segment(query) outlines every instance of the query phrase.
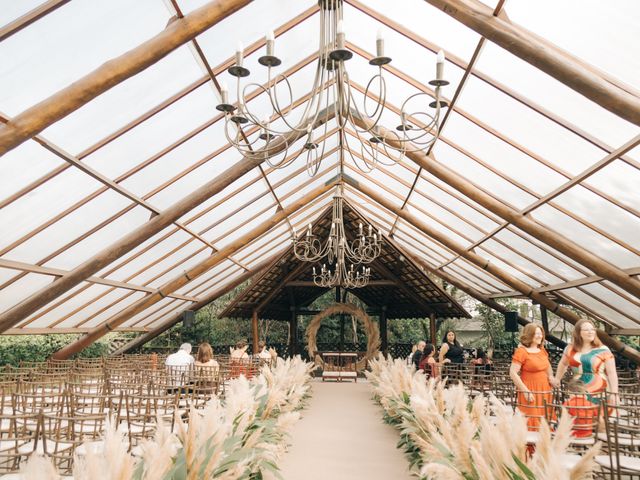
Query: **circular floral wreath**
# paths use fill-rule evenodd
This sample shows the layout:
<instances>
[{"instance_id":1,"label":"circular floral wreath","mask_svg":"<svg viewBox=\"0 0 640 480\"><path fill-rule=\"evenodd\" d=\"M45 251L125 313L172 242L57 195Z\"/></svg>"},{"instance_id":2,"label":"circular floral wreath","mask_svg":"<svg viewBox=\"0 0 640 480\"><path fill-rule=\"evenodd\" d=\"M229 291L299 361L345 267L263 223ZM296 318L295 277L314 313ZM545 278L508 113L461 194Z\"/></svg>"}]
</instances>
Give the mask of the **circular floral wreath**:
<instances>
[{"instance_id":1,"label":"circular floral wreath","mask_svg":"<svg viewBox=\"0 0 640 480\"><path fill-rule=\"evenodd\" d=\"M312 318L307 328L307 336L308 340L307 347L310 356L314 357L315 364L324 367L324 363L320 355L317 355L317 333L321 324L322 320L335 314L342 313L349 314L357 319L363 325L367 338L367 350L365 356L357 362L356 369L361 372L366 366L368 361L378 353L380 345L380 335L378 327L364 311L352 304L336 303L317 314Z\"/></svg>"}]
</instances>

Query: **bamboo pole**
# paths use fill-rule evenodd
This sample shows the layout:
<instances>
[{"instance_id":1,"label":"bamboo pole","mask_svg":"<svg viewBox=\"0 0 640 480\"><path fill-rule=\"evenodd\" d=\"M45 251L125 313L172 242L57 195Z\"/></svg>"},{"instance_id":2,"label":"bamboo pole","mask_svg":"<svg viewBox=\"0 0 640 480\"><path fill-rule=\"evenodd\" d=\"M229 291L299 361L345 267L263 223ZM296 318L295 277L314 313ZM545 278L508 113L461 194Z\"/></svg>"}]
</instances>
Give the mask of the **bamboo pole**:
<instances>
[{"instance_id":1,"label":"bamboo pole","mask_svg":"<svg viewBox=\"0 0 640 480\"><path fill-rule=\"evenodd\" d=\"M280 253L271 256L252 269L245 272L227 285L216 290L197 302L185 308L196 311L208 305L222 296L228 293L246 281L261 273L275 261L279 258ZM113 353L112 356L121 355L141 346L163 333L174 325L179 322L183 312L182 310L163 322L152 330L132 340Z\"/></svg>"},{"instance_id":2,"label":"bamboo pole","mask_svg":"<svg viewBox=\"0 0 640 480\"><path fill-rule=\"evenodd\" d=\"M162 32L131 50L107 62L75 82L21 113L0 127L0 156L41 132L49 126L81 107L101 94L125 80L139 73L160 60L179 47L251 2L253 0L213 0L182 18L171 22Z\"/></svg>"},{"instance_id":3,"label":"bamboo pole","mask_svg":"<svg viewBox=\"0 0 640 480\"><path fill-rule=\"evenodd\" d=\"M450 169L434 160L433 156L429 156L422 151L409 150L405 155L420 167L444 182L478 204L546 244L586 267L604 279L608 280L640 299L640 282L618 267L600 258L563 236L536 222L529 217L490 196ZM393 133L383 127L375 127L375 132L388 144L395 147L402 147ZM371 130L374 126L370 120L358 117L356 113L352 113L355 123L361 127Z\"/></svg>"},{"instance_id":4,"label":"bamboo pole","mask_svg":"<svg viewBox=\"0 0 640 480\"><path fill-rule=\"evenodd\" d=\"M620 87L596 69L522 27L514 24L502 17L494 17L492 9L477 0L426 0L427 2L506 50L556 79L597 104L633 124L640 126L640 98L631 91Z\"/></svg>"},{"instance_id":5,"label":"bamboo pole","mask_svg":"<svg viewBox=\"0 0 640 480\"><path fill-rule=\"evenodd\" d=\"M132 304L115 316L96 327L79 339L55 353L51 358L58 359L65 359L82 350L132 317L145 310L214 267L251 241L269 231L279 223L317 197L332 188L336 181L317 187L285 208L275 213L271 218L235 240L206 259L164 284L153 293L146 296Z\"/></svg>"},{"instance_id":6,"label":"bamboo pole","mask_svg":"<svg viewBox=\"0 0 640 480\"><path fill-rule=\"evenodd\" d=\"M471 251L467 251L464 246L456 242L407 211L400 208L371 188L346 177L345 181L383 207L397 215L434 240L450 249L480 268L486 271L507 285L542 305L555 314L574 324L581 319L578 315L554 302L543 294L535 292L534 288L500 268L490 263L490 261ZM629 347L618 340L612 337L602 330L597 330L599 338L611 349L636 362L640 362L640 352ZM436 273L442 277L442 273L439 269Z\"/></svg>"},{"instance_id":7,"label":"bamboo pole","mask_svg":"<svg viewBox=\"0 0 640 480\"><path fill-rule=\"evenodd\" d=\"M198 189L152 218L148 222L131 232L39 291L0 315L0 333L20 322L40 308L72 288L133 249L194 208L221 191L242 176L266 160L265 152L258 150L252 156L247 156ZM276 139L269 148L269 155L277 154L306 134L303 128ZM318 120L313 127L319 126L322 122L330 120L335 114L330 107L328 111L324 110L318 115Z\"/></svg>"}]
</instances>

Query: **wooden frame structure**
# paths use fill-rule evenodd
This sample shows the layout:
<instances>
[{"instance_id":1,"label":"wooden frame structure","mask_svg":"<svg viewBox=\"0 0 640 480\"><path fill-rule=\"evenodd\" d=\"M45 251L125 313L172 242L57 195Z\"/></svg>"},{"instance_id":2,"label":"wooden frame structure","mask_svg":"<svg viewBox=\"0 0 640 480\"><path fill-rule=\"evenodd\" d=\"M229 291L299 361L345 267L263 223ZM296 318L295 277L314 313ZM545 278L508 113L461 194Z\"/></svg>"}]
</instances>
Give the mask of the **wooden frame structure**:
<instances>
[{"instance_id":1,"label":"wooden frame structure","mask_svg":"<svg viewBox=\"0 0 640 480\"><path fill-rule=\"evenodd\" d=\"M423 15L447 14L438 21L460 22L479 34L466 56L420 35L396 12L375 10L359 0L345 0L345 9L366 26L383 25L400 44L434 53L444 46L456 79L438 143L424 154L411 154L398 165L364 175L340 155L339 131L331 125L325 136L330 143L317 178L305 179L303 164L281 170L264 165L260 152L240 160L221 133L222 115L201 115L184 127L167 121L182 108L195 108L211 88L220 90L219 78L234 60L217 58L211 48L218 22L246 21L252 13L251 0L215 0L192 12L182 13L180 0L172 0L166 15L167 25L149 40L113 58L104 58L71 84L23 109L1 107L0 129L0 172L15 172L1 162L21 162L33 171L0 188L0 221L8 221L12 231L0 240L0 331L5 333L84 332L86 337L57 354L64 358L112 329L143 331L148 339L179 318L180 312L205 303L241 279L247 279L276 251L289 245L292 229L319 217L331 200L330 185L342 181L354 210L383 231L421 266L498 310L495 299L510 296L528 297L573 323L577 316L558 304L569 305L607 324L609 333L640 334L640 243L630 232L640 227L640 208L633 201L634 179L640 179L639 142L640 90L511 20L509 2L500 0L492 10L476 0L425 0ZM116 90L130 87L151 69L190 49L199 73L118 124L76 147L66 125L78 121L105 96L117 99ZM500 72L483 63L490 44L496 44L579 94L587 112L605 108L612 129L630 133L611 146L613 135L602 133L507 84ZM568 168L551 148L541 149L515 129L501 128L466 96L475 90L490 92L511 115L515 111L552 130L590 158ZM51 0L0 25L0 45L19 46L32 30L43 28L57 15L72 11L73 1ZM410 67L399 61L384 67L395 88L433 93ZM318 8L315 3L274 28L278 39L307 30L316 20ZM318 53L306 50L283 70L292 82L305 82ZM139 135L157 139L157 145L132 154L131 161L111 167ZM372 58L361 37L352 35L346 44L361 61ZM637 355L603 330L602 340L636 360ZM530 175L524 176L501 161L500 154L526 165ZM244 52L247 59L256 58L265 41L254 39ZM352 88L362 96L368 93L353 75ZM291 134L291 159L302 148ZM15 220L36 211L44 212L21 224ZM389 273L376 281L403 283ZM303 104L309 94L292 100L292 109ZM261 102L262 89L250 93L251 101ZM529 179L538 175L549 183L543 187ZM418 305L423 298L409 291L404 292ZM389 111L399 112L398 105L388 102ZM292 276L287 283L299 282L309 281ZM592 210L578 208L583 200ZM68 186L82 185L75 194ZM343 132L352 141L354 132Z\"/></svg>"}]
</instances>

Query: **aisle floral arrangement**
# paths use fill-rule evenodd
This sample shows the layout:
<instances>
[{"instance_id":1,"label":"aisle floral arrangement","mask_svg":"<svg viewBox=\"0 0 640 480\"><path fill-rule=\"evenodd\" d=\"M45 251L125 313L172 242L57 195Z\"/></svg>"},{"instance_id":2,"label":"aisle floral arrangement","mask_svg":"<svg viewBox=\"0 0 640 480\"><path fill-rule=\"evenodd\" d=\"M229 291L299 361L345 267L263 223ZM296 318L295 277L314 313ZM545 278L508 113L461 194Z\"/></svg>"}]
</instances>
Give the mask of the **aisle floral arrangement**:
<instances>
[{"instance_id":1,"label":"aisle floral arrangement","mask_svg":"<svg viewBox=\"0 0 640 480\"><path fill-rule=\"evenodd\" d=\"M278 359L274 366L264 366L259 376L249 380L242 376L229 382L223 402L214 398L204 409L189 411L187 423L176 414L176 427L172 433L159 418L154 439L141 442L137 457L129 453L125 433L111 425L107 427L103 449L97 453L88 448L85 456L75 458L73 478L79 480L99 479L112 480L167 480L174 479L197 480L211 479L230 480L266 480L279 478L277 461L285 450L288 432L300 417L300 411L309 392L310 371L313 365L296 358L286 360ZM33 456L22 471L23 477L47 480L61 478L47 459Z\"/></svg>"},{"instance_id":2,"label":"aisle floral arrangement","mask_svg":"<svg viewBox=\"0 0 640 480\"><path fill-rule=\"evenodd\" d=\"M544 421L540 431L540 439L532 456L528 454L526 446L527 425L524 417L493 396L487 397L480 395L471 400L461 384L446 386L445 382L436 380L425 381L424 375L400 360L386 359L382 355L370 362L371 372L365 372L373 388L375 397L384 409L386 421L399 429L401 433L400 447L409 455L413 470L418 470L420 479L457 480L535 480L573 480L591 478L599 445L591 447L571 469L563 466L563 457L567 452L571 438L571 417L563 414L554 432Z\"/></svg>"}]
</instances>

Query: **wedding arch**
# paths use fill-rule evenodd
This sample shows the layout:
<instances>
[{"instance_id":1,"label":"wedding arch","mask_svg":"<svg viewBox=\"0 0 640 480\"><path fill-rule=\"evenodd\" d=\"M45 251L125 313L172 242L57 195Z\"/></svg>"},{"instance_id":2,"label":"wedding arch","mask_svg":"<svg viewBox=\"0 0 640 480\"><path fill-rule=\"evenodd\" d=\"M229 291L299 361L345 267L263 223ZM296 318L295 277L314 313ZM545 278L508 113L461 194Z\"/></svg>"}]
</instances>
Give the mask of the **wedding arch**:
<instances>
[{"instance_id":1,"label":"wedding arch","mask_svg":"<svg viewBox=\"0 0 640 480\"><path fill-rule=\"evenodd\" d=\"M357 362L356 370L360 371L365 368L369 359L373 358L378 353L380 345L380 335L378 326L363 310L352 304L336 303L317 314L312 318L307 328L307 347L310 357L314 357L315 364L324 367L324 363L320 355L317 355L317 333L322 321L326 318L336 314L348 314L356 318L358 322L362 324L364 331L367 336L367 348L365 356Z\"/></svg>"}]
</instances>

